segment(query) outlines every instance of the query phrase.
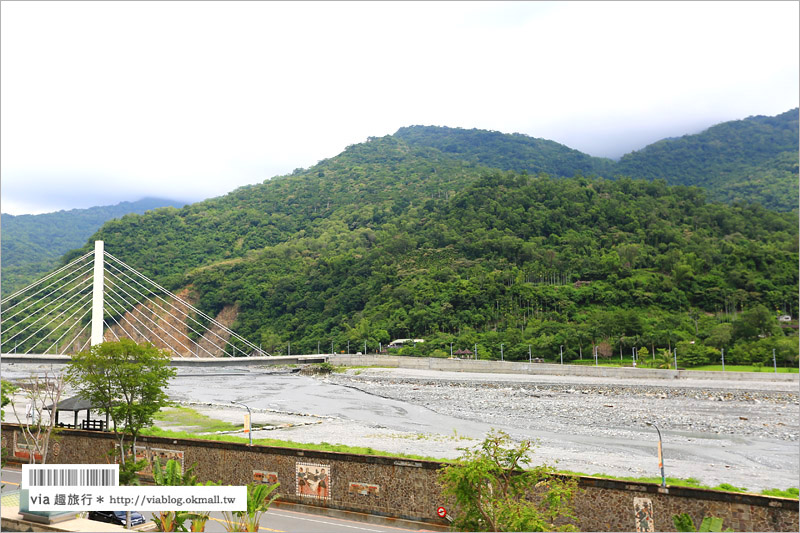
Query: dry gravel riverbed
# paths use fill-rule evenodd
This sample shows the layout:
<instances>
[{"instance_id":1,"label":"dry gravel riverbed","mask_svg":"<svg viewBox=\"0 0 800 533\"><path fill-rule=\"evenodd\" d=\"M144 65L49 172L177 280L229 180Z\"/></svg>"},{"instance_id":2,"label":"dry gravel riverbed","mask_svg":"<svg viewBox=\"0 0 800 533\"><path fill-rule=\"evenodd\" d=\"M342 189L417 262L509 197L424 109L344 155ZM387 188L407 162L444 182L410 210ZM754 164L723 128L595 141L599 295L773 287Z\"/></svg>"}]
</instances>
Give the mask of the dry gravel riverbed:
<instances>
[{"instance_id":1,"label":"dry gravel riverbed","mask_svg":"<svg viewBox=\"0 0 800 533\"><path fill-rule=\"evenodd\" d=\"M252 405L264 407L253 414L255 423L271 424L270 429L257 431L253 435L303 442L325 442L442 458L458 457L460 447L475 445L492 428L504 430L516 439L533 439L538 442L535 458L564 470L620 476L659 477L656 455L657 433L646 422L655 422L663 432L665 472L669 477L692 478L711 486L727 483L754 491L798 486L800 417L797 382L742 382L723 380L639 380L580 377L456 373L425 370L372 368L309 378L298 376L272 378L275 395L254 391L261 378L252 375ZM236 421L242 413L221 404L205 405L189 401L195 408L212 417ZM189 399L176 389L176 398Z\"/></svg>"},{"instance_id":2,"label":"dry gravel riverbed","mask_svg":"<svg viewBox=\"0 0 800 533\"><path fill-rule=\"evenodd\" d=\"M642 383L625 380L555 376L488 375L399 369L371 369L332 375L324 379L332 383L353 387L371 394L425 407L441 415L486 424L505 431L517 439L530 438L539 440L538 458L568 470L626 476L659 476L655 458L656 432L644 422L655 422L663 432L666 475L685 478L693 477L710 486L725 483L757 490L779 486L783 488L798 485L800 418L797 383L769 383L693 380L652 380ZM413 446L424 454L424 440Z\"/></svg>"},{"instance_id":3,"label":"dry gravel riverbed","mask_svg":"<svg viewBox=\"0 0 800 533\"><path fill-rule=\"evenodd\" d=\"M276 367L190 368L182 368L168 390L171 398L215 419L241 423L243 408L232 405L231 401L245 402L252 408L256 438L273 438L298 442L342 444L440 458L455 458L461 453L457 448L477 444L492 428L501 429L516 439L535 439L539 444L534 458L563 470L619 476L654 477L660 476L656 454L657 434L646 422L656 422L663 434L665 471L668 477L692 478L711 486L727 483L755 491L771 488L797 487L800 471L798 382L747 382L722 379L708 380L643 380L561 376L461 373L406 369L371 368L313 377L301 376ZM4 379L26 375L32 369L3 364Z\"/></svg>"}]
</instances>

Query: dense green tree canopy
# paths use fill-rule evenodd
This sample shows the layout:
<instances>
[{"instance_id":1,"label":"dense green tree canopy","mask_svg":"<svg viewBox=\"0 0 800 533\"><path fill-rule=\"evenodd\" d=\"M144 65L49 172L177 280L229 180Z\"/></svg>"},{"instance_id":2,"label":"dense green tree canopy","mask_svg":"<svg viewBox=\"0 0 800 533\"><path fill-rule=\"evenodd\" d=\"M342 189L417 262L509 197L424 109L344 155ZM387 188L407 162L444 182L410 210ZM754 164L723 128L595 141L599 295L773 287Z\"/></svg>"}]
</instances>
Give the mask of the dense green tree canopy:
<instances>
[{"instance_id":1,"label":"dense green tree canopy","mask_svg":"<svg viewBox=\"0 0 800 533\"><path fill-rule=\"evenodd\" d=\"M498 169L532 173L545 172L554 176L596 175L611 179L621 175L650 180L661 179L671 185L697 186L706 190L708 199L729 203L755 202L774 209L789 211L798 208L798 108L773 117L758 116L719 124L697 134L662 140L624 156L617 162L603 158L592 157L557 143L520 134L511 135L483 130L421 126L401 128L394 135L412 145L433 147L454 158Z\"/></svg>"}]
</instances>

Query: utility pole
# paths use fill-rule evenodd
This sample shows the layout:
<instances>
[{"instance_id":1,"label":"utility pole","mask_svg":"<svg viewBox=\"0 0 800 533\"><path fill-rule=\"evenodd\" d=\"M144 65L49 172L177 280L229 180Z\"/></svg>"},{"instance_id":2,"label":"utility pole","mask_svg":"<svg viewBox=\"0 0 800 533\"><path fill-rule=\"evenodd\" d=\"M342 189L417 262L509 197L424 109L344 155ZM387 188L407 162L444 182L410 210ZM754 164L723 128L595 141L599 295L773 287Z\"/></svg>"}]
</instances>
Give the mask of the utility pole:
<instances>
[{"instance_id":1,"label":"utility pole","mask_svg":"<svg viewBox=\"0 0 800 533\"><path fill-rule=\"evenodd\" d=\"M528 345L529 351L529 363L532 363L532 356L531 349L531 345Z\"/></svg>"},{"instance_id":2,"label":"utility pole","mask_svg":"<svg viewBox=\"0 0 800 533\"><path fill-rule=\"evenodd\" d=\"M676 372L678 370L677 359L677 348L674 348L673 352L674 354L674 360L675 368Z\"/></svg>"},{"instance_id":3,"label":"utility pole","mask_svg":"<svg viewBox=\"0 0 800 533\"><path fill-rule=\"evenodd\" d=\"M501 342L500 346L501 350L501 361L504 361L503 350L503 345Z\"/></svg>"},{"instance_id":4,"label":"utility pole","mask_svg":"<svg viewBox=\"0 0 800 533\"><path fill-rule=\"evenodd\" d=\"M773 357L774 373L777 374L776 358L775 354L775 350L774 347L772 351L773 353Z\"/></svg>"},{"instance_id":5,"label":"utility pole","mask_svg":"<svg viewBox=\"0 0 800 533\"><path fill-rule=\"evenodd\" d=\"M563 345L560 345L560 364L563 365Z\"/></svg>"},{"instance_id":6,"label":"utility pole","mask_svg":"<svg viewBox=\"0 0 800 533\"><path fill-rule=\"evenodd\" d=\"M724 373L725 369L724 350L724 348L721 349L722 366L722 370Z\"/></svg>"},{"instance_id":7,"label":"utility pole","mask_svg":"<svg viewBox=\"0 0 800 533\"><path fill-rule=\"evenodd\" d=\"M367 342L365 339L364 344L364 350L363 354L366 355L367 353Z\"/></svg>"}]
</instances>

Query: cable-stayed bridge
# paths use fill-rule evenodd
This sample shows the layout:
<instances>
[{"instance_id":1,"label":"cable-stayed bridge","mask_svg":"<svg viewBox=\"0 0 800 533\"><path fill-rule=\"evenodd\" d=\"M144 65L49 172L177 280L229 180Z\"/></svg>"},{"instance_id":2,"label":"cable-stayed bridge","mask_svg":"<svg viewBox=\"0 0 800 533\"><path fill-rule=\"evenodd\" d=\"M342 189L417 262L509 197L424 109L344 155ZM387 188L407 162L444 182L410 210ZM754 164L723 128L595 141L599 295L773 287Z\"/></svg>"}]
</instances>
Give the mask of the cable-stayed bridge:
<instances>
[{"instance_id":1,"label":"cable-stayed bridge","mask_svg":"<svg viewBox=\"0 0 800 533\"><path fill-rule=\"evenodd\" d=\"M229 328L236 315L236 308L224 308L216 317L212 317L193 306L189 301L188 291L174 294L104 250L103 241L95 241L95 250L78 258L27 287L3 299L0 303L0 346L3 354L47 355L72 355L98 343L126 338L139 342L148 341L160 348L170 351L175 358L210 359L229 357L254 357L271 356L256 345Z\"/></svg>"}]
</instances>

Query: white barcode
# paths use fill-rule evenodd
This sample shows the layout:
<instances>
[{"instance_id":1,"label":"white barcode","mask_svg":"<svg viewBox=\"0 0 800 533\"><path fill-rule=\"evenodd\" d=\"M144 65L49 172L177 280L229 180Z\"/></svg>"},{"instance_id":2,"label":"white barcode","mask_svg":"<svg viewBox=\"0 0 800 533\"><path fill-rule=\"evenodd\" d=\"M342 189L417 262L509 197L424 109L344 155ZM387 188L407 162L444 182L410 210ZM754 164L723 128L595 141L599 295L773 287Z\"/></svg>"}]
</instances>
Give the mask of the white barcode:
<instances>
[{"instance_id":1,"label":"white barcode","mask_svg":"<svg viewBox=\"0 0 800 533\"><path fill-rule=\"evenodd\" d=\"M104 468L82 468L44 467L40 467L27 469L27 485L33 487L72 487L83 486L87 487L96 486L118 486L118 469L114 467Z\"/></svg>"}]
</instances>

